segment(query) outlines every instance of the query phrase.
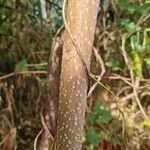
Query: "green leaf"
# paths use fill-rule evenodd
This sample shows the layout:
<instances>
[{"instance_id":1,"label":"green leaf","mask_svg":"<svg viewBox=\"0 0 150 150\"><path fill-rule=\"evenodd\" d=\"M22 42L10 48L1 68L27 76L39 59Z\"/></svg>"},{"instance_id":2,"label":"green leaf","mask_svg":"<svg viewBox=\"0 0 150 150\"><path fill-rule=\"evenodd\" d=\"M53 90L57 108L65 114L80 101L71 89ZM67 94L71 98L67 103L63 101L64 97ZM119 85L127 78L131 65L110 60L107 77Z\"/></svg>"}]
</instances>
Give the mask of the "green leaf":
<instances>
[{"instance_id":1,"label":"green leaf","mask_svg":"<svg viewBox=\"0 0 150 150\"><path fill-rule=\"evenodd\" d=\"M25 60L26 59L22 60L16 64L15 69L16 72L27 71L28 71L27 61Z\"/></svg>"},{"instance_id":2,"label":"green leaf","mask_svg":"<svg viewBox=\"0 0 150 150\"><path fill-rule=\"evenodd\" d=\"M132 66L135 73L138 77L142 77L142 64L140 56L136 51L132 51L131 55L132 53Z\"/></svg>"},{"instance_id":3,"label":"green leaf","mask_svg":"<svg viewBox=\"0 0 150 150\"><path fill-rule=\"evenodd\" d=\"M136 24L132 21L129 19L121 19L119 20L121 25L128 31L134 30L132 31L138 31L142 29L141 26L140 26Z\"/></svg>"},{"instance_id":4,"label":"green leaf","mask_svg":"<svg viewBox=\"0 0 150 150\"><path fill-rule=\"evenodd\" d=\"M108 121L110 121L112 119L111 112L107 111L103 106L102 108L102 104L100 100L97 100L95 103L94 107L94 111L90 113L89 112L88 119L89 123L92 125L94 125L96 122L97 121L108 123Z\"/></svg>"},{"instance_id":5,"label":"green leaf","mask_svg":"<svg viewBox=\"0 0 150 150\"><path fill-rule=\"evenodd\" d=\"M38 43L32 42L33 43L29 44L29 46L34 52L36 50L37 44Z\"/></svg>"},{"instance_id":6,"label":"green leaf","mask_svg":"<svg viewBox=\"0 0 150 150\"><path fill-rule=\"evenodd\" d=\"M93 112L89 113L89 114L87 118L88 122L92 125L94 125L96 123L98 116L98 114Z\"/></svg>"},{"instance_id":7,"label":"green leaf","mask_svg":"<svg viewBox=\"0 0 150 150\"><path fill-rule=\"evenodd\" d=\"M137 26L134 22L130 22L126 24L124 25L126 26L124 26L127 31L129 31L133 30L137 31L141 30L141 28L138 24Z\"/></svg>"},{"instance_id":8,"label":"green leaf","mask_svg":"<svg viewBox=\"0 0 150 150\"><path fill-rule=\"evenodd\" d=\"M149 67L150 67L150 57L145 58L144 60Z\"/></svg>"},{"instance_id":9,"label":"green leaf","mask_svg":"<svg viewBox=\"0 0 150 150\"><path fill-rule=\"evenodd\" d=\"M98 121L108 123L112 118L111 112L106 110L106 108L105 110L104 108L100 110L98 118Z\"/></svg>"},{"instance_id":10,"label":"green leaf","mask_svg":"<svg viewBox=\"0 0 150 150\"><path fill-rule=\"evenodd\" d=\"M127 0L118 0L117 2L121 9L122 7L124 9L125 7L126 9L129 4L129 1Z\"/></svg>"},{"instance_id":11,"label":"green leaf","mask_svg":"<svg viewBox=\"0 0 150 150\"><path fill-rule=\"evenodd\" d=\"M132 50L134 50L136 52L140 52L142 48L142 47L139 42L139 34L135 35L137 36L134 35L130 37L130 41Z\"/></svg>"},{"instance_id":12,"label":"green leaf","mask_svg":"<svg viewBox=\"0 0 150 150\"><path fill-rule=\"evenodd\" d=\"M127 26L125 25L128 24L132 21L128 18L126 19L119 19L119 23L123 26Z\"/></svg>"},{"instance_id":13,"label":"green leaf","mask_svg":"<svg viewBox=\"0 0 150 150\"><path fill-rule=\"evenodd\" d=\"M102 105L101 101L99 100L98 99L95 103L94 107L94 111L97 112L99 112L100 108Z\"/></svg>"},{"instance_id":14,"label":"green leaf","mask_svg":"<svg viewBox=\"0 0 150 150\"><path fill-rule=\"evenodd\" d=\"M11 23L9 22L3 22L0 28L0 34L9 35L10 35L11 29Z\"/></svg>"},{"instance_id":15,"label":"green leaf","mask_svg":"<svg viewBox=\"0 0 150 150\"><path fill-rule=\"evenodd\" d=\"M129 30L127 31L135 29L136 26L134 22L130 22L126 24L125 25L126 30Z\"/></svg>"},{"instance_id":16,"label":"green leaf","mask_svg":"<svg viewBox=\"0 0 150 150\"><path fill-rule=\"evenodd\" d=\"M112 70L113 71L118 71L120 69L119 65L120 65L119 61L115 59L110 59L110 60L106 62L106 66L110 67Z\"/></svg>"},{"instance_id":17,"label":"green leaf","mask_svg":"<svg viewBox=\"0 0 150 150\"><path fill-rule=\"evenodd\" d=\"M88 130L87 128L87 133L86 134L87 140L89 144L97 144L99 142L100 138L98 134L96 132L94 128L89 128Z\"/></svg>"},{"instance_id":18,"label":"green leaf","mask_svg":"<svg viewBox=\"0 0 150 150\"><path fill-rule=\"evenodd\" d=\"M136 6L129 4L131 5L128 5L127 9L130 14L133 14L136 10Z\"/></svg>"}]
</instances>

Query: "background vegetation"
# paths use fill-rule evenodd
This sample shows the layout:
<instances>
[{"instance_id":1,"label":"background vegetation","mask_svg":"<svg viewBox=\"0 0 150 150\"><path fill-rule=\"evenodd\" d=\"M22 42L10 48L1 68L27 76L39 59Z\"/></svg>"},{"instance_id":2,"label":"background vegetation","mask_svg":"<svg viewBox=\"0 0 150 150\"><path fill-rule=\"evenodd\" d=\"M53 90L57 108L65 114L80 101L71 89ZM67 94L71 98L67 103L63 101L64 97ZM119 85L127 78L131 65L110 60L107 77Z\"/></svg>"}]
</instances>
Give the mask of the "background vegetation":
<instances>
[{"instance_id":1,"label":"background vegetation","mask_svg":"<svg viewBox=\"0 0 150 150\"><path fill-rule=\"evenodd\" d=\"M113 146L125 145L130 149L139 149L148 150L150 147L148 140L150 140L150 124L149 120L150 110L150 25L150 0L124 0L108 1L101 0L99 12L94 45L98 50L103 60L105 73L102 78L102 85L98 85L96 89L88 99L88 103L85 130L85 136L83 137L84 149L97 149L103 146ZM46 98L45 86L47 81L46 76L47 64L50 53L51 45L54 36L56 32L63 24L61 14L62 0L46 0L47 19L43 19L41 13L41 5L40 0L1 0L0 5L0 82L0 145L1 147L9 135L16 143L18 149L33 149L34 141L41 127L40 118L40 113ZM92 55L91 71L98 76L101 72L99 65ZM90 86L95 82L90 80Z\"/></svg>"}]
</instances>

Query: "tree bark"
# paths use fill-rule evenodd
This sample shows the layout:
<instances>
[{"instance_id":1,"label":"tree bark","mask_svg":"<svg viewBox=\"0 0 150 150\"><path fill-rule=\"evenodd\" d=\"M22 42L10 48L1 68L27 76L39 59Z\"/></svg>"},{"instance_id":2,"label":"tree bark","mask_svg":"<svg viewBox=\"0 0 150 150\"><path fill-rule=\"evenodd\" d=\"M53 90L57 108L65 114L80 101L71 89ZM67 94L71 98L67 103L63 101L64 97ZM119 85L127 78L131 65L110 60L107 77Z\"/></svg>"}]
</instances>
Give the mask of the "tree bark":
<instances>
[{"instance_id":1,"label":"tree bark","mask_svg":"<svg viewBox=\"0 0 150 150\"><path fill-rule=\"evenodd\" d=\"M51 52L49 60L47 75L48 74L47 80L48 78L47 89L47 99L44 106L43 113L41 119L43 128L41 137L39 145L39 150L48 150L50 149L50 145L52 145L54 136L55 136L56 132L56 123L58 111L59 94L60 80L61 63L62 59L62 40L63 36L64 28L61 28L56 34L54 38L51 50Z\"/></svg>"},{"instance_id":2,"label":"tree bark","mask_svg":"<svg viewBox=\"0 0 150 150\"><path fill-rule=\"evenodd\" d=\"M80 150L82 146L82 141L85 112L87 92L88 86L88 81L87 72L85 66L81 60L81 58L78 54L75 46L76 45L80 51L88 67L90 66L90 61L93 44L94 39L94 35L97 17L99 2L99 0L68 0L67 11L67 23L71 33L75 42L75 45L72 42L67 30L65 30L63 50L62 66L61 71L60 95L58 115L58 124L56 138L56 150Z\"/></svg>"}]
</instances>

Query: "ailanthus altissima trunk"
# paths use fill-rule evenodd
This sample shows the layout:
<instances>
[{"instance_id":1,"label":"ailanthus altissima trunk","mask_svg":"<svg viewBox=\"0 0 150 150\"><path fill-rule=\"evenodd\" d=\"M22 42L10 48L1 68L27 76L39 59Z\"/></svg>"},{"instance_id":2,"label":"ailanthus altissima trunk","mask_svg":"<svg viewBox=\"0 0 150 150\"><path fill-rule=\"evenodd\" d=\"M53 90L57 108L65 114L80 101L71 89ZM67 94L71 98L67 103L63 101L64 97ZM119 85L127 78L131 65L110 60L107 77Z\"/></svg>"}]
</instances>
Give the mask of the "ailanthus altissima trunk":
<instances>
[{"instance_id":1,"label":"ailanthus altissima trunk","mask_svg":"<svg viewBox=\"0 0 150 150\"><path fill-rule=\"evenodd\" d=\"M76 44L74 45L69 35L67 30L65 30L63 49L62 63L61 74L60 97L59 107L58 114L58 124L56 138L56 144L57 150L80 150L82 146L83 127L84 123L84 116L85 112L86 102L88 83L87 72L85 66L77 52L75 46L82 52L83 58L86 62L87 66L90 66L90 60L92 49L95 29L97 17L98 8L99 4L99 0L69 0L66 9L66 13L67 23L71 33Z\"/></svg>"}]
</instances>

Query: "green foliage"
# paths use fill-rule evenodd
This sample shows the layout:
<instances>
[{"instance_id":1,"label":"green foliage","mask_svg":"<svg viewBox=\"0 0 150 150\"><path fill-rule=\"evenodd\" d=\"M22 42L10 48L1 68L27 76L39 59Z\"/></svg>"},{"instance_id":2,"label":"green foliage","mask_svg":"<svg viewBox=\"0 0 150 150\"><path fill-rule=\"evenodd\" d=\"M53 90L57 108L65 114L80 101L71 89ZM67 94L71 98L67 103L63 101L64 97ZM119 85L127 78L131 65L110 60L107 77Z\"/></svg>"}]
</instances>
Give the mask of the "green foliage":
<instances>
[{"instance_id":1,"label":"green foliage","mask_svg":"<svg viewBox=\"0 0 150 150\"><path fill-rule=\"evenodd\" d=\"M149 52L150 54L150 28L146 28L143 33L143 48L144 50Z\"/></svg>"},{"instance_id":2,"label":"green foliage","mask_svg":"<svg viewBox=\"0 0 150 150\"><path fill-rule=\"evenodd\" d=\"M26 59L24 59L22 60L16 64L15 69L16 72L27 71L28 71L28 68Z\"/></svg>"},{"instance_id":3,"label":"green foliage","mask_svg":"<svg viewBox=\"0 0 150 150\"><path fill-rule=\"evenodd\" d=\"M46 2L47 16L47 20L42 20L41 11L41 6L40 1L35 0L31 1L27 0L28 1L23 1L17 2L19 1L5 0L7 1L2 0L0 4L0 29L1 43L0 47L2 50L0 56L0 60L6 60L9 56L9 61L15 63L11 63L11 68L15 69L14 70L10 69L9 68L4 61L0 61L0 66L2 72L0 73L5 73L3 68L8 68L7 72L18 71L27 71L29 67L25 66L25 61L31 64L37 64L43 62L47 62L49 55L43 54L38 52L46 52L50 50L51 45L52 37L60 26L62 25L61 9L62 5L62 1L57 2L56 0L52 2L53 1ZM46 70L46 66L36 66L35 69L38 70ZM20 60L24 60L24 61L20 61Z\"/></svg>"},{"instance_id":4,"label":"green foliage","mask_svg":"<svg viewBox=\"0 0 150 150\"><path fill-rule=\"evenodd\" d=\"M144 59L149 68L150 68L150 56L148 57L147 57Z\"/></svg>"},{"instance_id":5,"label":"green foliage","mask_svg":"<svg viewBox=\"0 0 150 150\"><path fill-rule=\"evenodd\" d=\"M140 38L139 40L140 36L140 32L137 32L137 35L134 35L130 37L130 42L132 50L133 51L137 52L137 53L141 51L142 50L142 46L140 44L140 40L139 42Z\"/></svg>"},{"instance_id":6,"label":"green foliage","mask_svg":"<svg viewBox=\"0 0 150 150\"><path fill-rule=\"evenodd\" d=\"M139 5L140 4L131 3L131 1L127 0L118 0L118 4L120 9L123 11L124 9L128 14L129 12L129 15L135 14L133 13L139 14L143 13L143 15L146 15L148 12L149 7L150 9L149 5L145 4L147 3L142 3Z\"/></svg>"},{"instance_id":7,"label":"green foliage","mask_svg":"<svg viewBox=\"0 0 150 150\"><path fill-rule=\"evenodd\" d=\"M87 140L89 144L98 144L98 143L100 140L100 135L98 135L94 128L90 127L92 128L88 128L87 131Z\"/></svg>"},{"instance_id":8,"label":"green foliage","mask_svg":"<svg viewBox=\"0 0 150 150\"><path fill-rule=\"evenodd\" d=\"M95 103L93 111L90 113L89 114L87 118L89 123L92 125L94 125L98 120L98 122L102 122L107 123L112 119L111 112L108 111L104 108L99 100L98 99Z\"/></svg>"},{"instance_id":9,"label":"green foliage","mask_svg":"<svg viewBox=\"0 0 150 150\"><path fill-rule=\"evenodd\" d=\"M137 31L141 30L141 27L133 22L133 21L128 18L126 19L119 19L118 21L123 28L127 31L129 32L130 31L134 31L132 30Z\"/></svg>"},{"instance_id":10,"label":"green foliage","mask_svg":"<svg viewBox=\"0 0 150 150\"><path fill-rule=\"evenodd\" d=\"M150 51L148 32L149 32L149 28L145 28L142 24L139 23L142 21L142 18L150 13L150 5L148 5L146 1L143 1L139 3L134 1L132 2L128 0L118 0L117 4L118 6L118 10L119 8L122 13L122 16L117 18L118 25L121 27L124 32L124 36L126 37L126 41L125 47L124 47L128 54L130 58L130 63L131 67L134 72L135 76L137 76L141 78L143 76L143 72L142 67L143 61L145 61L148 67L147 59L148 60L149 55L146 55L150 52L149 49ZM145 58L142 57L145 56Z\"/></svg>"},{"instance_id":11,"label":"green foliage","mask_svg":"<svg viewBox=\"0 0 150 150\"><path fill-rule=\"evenodd\" d=\"M120 136L121 135L110 133L109 130L107 128L111 127L110 128L114 127L111 112L105 109L102 104L100 100L97 100L94 105L93 107L93 111L88 114L87 119L89 124L89 128L87 128L86 133L86 139L88 143L88 144L92 145L97 149L99 143L104 140L117 143L126 143L127 141L127 139ZM111 120L111 125L110 123ZM98 128L96 127L99 126Z\"/></svg>"},{"instance_id":12,"label":"green foliage","mask_svg":"<svg viewBox=\"0 0 150 150\"><path fill-rule=\"evenodd\" d=\"M112 71L116 71L120 70L120 64L119 60L118 60L114 58L110 58L105 64L107 65L105 66L109 66L107 67L111 68Z\"/></svg>"},{"instance_id":13,"label":"green foliage","mask_svg":"<svg viewBox=\"0 0 150 150\"><path fill-rule=\"evenodd\" d=\"M40 1L32 0L20 1L20 4L17 10L16 3L18 1L10 0L2 0L0 3L0 37L0 75L4 75L11 72L27 72L30 70L46 70L46 63L48 59L52 40L54 35L59 27L62 25L61 9L63 0L50 0L46 1L47 15L47 19L43 20L41 16L41 10ZM125 46L125 50L128 56L130 65L136 77L144 78L144 69L146 68L145 72L146 76L145 78L149 78L150 72L150 36L149 19L146 19L150 13L150 4L149 0L132 0L117 0L116 2L115 21L111 27L106 27L104 31L101 25L96 32L102 30L96 38L99 39L104 33L103 40L94 44L99 47L102 58L109 56L105 59L106 75L111 75L115 72L124 77L124 76L130 78L129 71L124 61L120 47L122 47L121 42L122 36L126 37ZM19 77L16 81L12 80L16 85L14 90L15 108L19 113L14 113L17 121L21 118L23 121L23 117L27 118L27 112L32 121L38 116L38 107L41 107L41 94L44 98L46 92L43 90L47 82L45 75L35 75L25 79L25 80ZM105 109L102 104L101 101L97 100L94 105L91 112L87 116L88 126L86 123L86 136L88 144L97 145L100 141L104 139L117 142L122 140L113 129L112 131L114 118L112 120L111 112ZM15 122L17 126L21 126L21 130L18 130L19 134L17 133L18 138L26 140L24 141L17 141L19 144L18 148L23 149L27 146L31 145L31 147L25 149L32 149L33 145L31 138L20 137L22 132L27 133L24 129L24 123L21 125ZM114 85L110 84L114 82L111 80L109 86L113 86L112 90L118 89L116 90L122 89L125 84L121 81L116 80ZM148 127L150 126L148 121L143 120L139 128L144 127ZM36 123L33 132L36 133L39 118L39 116ZM97 73L93 68L97 68L97 63L92 63L91 68ZM35 106L32 112L29 111L30 106ZM143 87L139 94L139 95L143 95L142 92L145 94ZM103 41L105 44L106 50L103 49ZM146 82L142 82L142 86L144 87ZM115 124L117 128L121 123ZM145 100L143 96L142 102L143 104ZM9 83L9 80L4 80L8 83ZM132 133L134 128L132 124ZM137 108L134 112L139 111ZM19 115L23 112L24 112L22 116ZM33 140L35 139L36 135L34 135ZM11 81L8 85L12 85ZM46 97L42 101L45 102ZM23 144L23 148L19 146ZM127 91L128 94L131 91ZM138 138L136 133L136 139ZM142 139L141 135L139 139ZM103 82L108 82L104 80ZM114 132L115 136L112 132Z\"/></svg>"},{"instance_id":14,"label":"green foliage","mask_svg":"<svg viewBox=\"0 0 150 150\"><path fill-rule=\"evenodd\" d=\"M131 52L132 64L133 69L135 73L138 77L142 77L142 65L140 55L140 53L138 52L142 51L142 47L139 42L139 36L140 38L139 33L138 31L136 36L134 35L130 37Z\"/></svg>"},{"instance_id":15,"label":"green foliage","mask_svg":"<svg viewBox=\"0 0 150 150\"><path fill-rule=\"evenodd\" d=\"M33 141L41 127L39 116L39 111L41 111L41 107L47 98L46 99L46 94L45 89L47 81L46 74L39 73L47 70L47 64L51 49L51 45L54 35L58 29L62 24L61 10L62 4L62 0L49 0L45 1L46 5L47 19L42 19L41 10L41 5L40 0L1 0L0 3L0 77L4 75L4 80L0 80L0 110L4 110L7 105L5 94L2 94L3 89L2 88L4 84L8 85L8 91L10 86L15 88L11 89L12 93L12 97L15 101L12 102L14 107L12 117L13 115L15 126L21 127L14 136L17 140L16 142L18 149L32 149L33 145ZM0 143L5 137L5 129L4 134L2 138L0 138ZM16 72L14 76L7 76L7 74L13 74L13 72ZM2 149L3 143L0 145L0 149ZM3 125L7 128L7 123ZM21 134L22 131L26 134ZM11 129L11 122L10 124L10 131ZM32 70L32 75L30 73ZM36 71L36 74L33 73ZM24 126L23 124L27 124ZM2 130L1 126L0 130Z\"/></svg>"},{"instance_id":16,"label":"green foliage","mask_svg":"<svg viewBox=\"0 0 150 150\"><path fill-rule=\"evenodd\" d=\"M29 45L29 49L30 48L34 51L35 51L37 47L37 43L35 42L31 42L33 43L29 43L28 47Z\"/></svg>"},{"instance_id":17,"label":"green foliage","mask_svg":"<svg viewBox=\"0 0 150 150\"><path fill-rule=\"evenodd\" d=\"M135 73L135 75L141 78L142 76L142 65L141 61L140 56L137 52L133 51L131 52L132 60L132 66L133 70Z\"/></svg>"},{"instance_id":18,"label":"green foliage","mask_svg":"<svg viewBox=\"0 0 150 150\"><path fill-rule=\"evenodd\" d=\"M6 35L10 34L11 30L11 26L10 22L4 22L1 24L0 33L0 34L5 35Z\"/></svg>"},{"instance_id":19,"label":"green foliage","mask_svg":"<svg viewBox=\"0 0 150 150\"><path fill-rule=\"evenodd\" d=\"M97 100L94 105L93 111L89 113L87 119L90 125L93 126L97 124L95 123L103 123L108 124L108 122L112 119L111 112L106 110L102 105L101 101L99 100ZM90 127L89 129L88 127L86 134L88 143L91 144L96 144L102 140L103 139L105 139L105 136L106 132L105 134L102 132L101 132L98 134L95 129L94 127Z\"/></svg>"},{"instance_id":20,"label":"green foliage","mask_svg":"<svg viewBox=\"0 0 150 150\"><path fill-rule=\"evenodd\" d=\"M47 62L42 60L39 64L34 65L34 68L37 70L46 70L46 68Z\"/></svg>"}]
</instances>

